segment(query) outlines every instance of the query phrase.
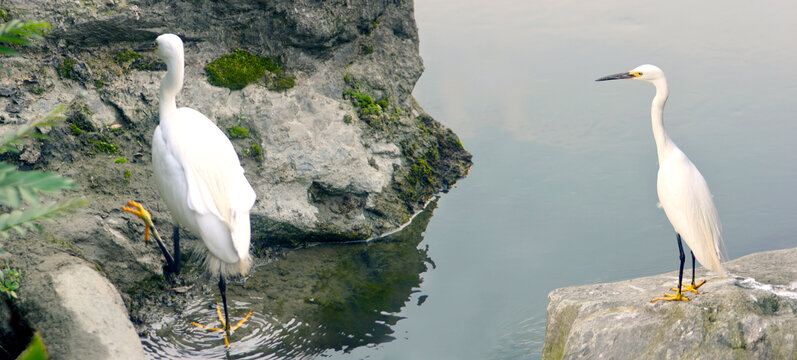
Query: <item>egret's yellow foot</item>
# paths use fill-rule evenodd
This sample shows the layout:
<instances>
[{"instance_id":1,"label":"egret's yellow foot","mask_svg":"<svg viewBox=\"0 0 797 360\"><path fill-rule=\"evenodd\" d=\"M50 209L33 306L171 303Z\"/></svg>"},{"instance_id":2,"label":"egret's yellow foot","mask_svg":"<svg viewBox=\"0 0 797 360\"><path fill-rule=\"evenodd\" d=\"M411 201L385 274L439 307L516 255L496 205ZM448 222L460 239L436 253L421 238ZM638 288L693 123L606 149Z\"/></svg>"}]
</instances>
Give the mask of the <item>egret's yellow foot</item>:
<instances>
[{"instance_id":1,"label":"egret's yellow foot","mask_svg":"<svg viewBox=\"0 0 797 360\"><path fill-rule=\"evenodd\" d=\"M137 216L144 222L145 226L145 242L148 243L150 234L150 227L154 227L151 217L150 213L140 204L132 200L128 200L127 206L123 206L122 209L123 211L131 213Z\"/></svg>"},{"instance_id":2,"label":"egret's yellow foot","mask_svg":"<svg viewBox=\"0 0 797 360\"><path fill-rule=\"evenodd\" d=\"M221 323L221 327L219 328L210 327L200 324L196 322L192 322L192 324L200 328L204 329L208 331L214 331L224 332L224 339L225 347L229 348L230 346L228 338L231 332L237 329L246 322L253 312L249 311L245 317L233 326L231 327L226 323L223 316L220 308L217 303L217 314Z\"/></svg>"},{"instance_id":3,"label":"egret's yellow foot","mask_svg":"<svg viewBox=\"0 0 797 360\"><path fill-rule=\"evenodd\" d=\"M684 296L683 295L682 291L675 289L676 293L671 295L671 294L664 293L664 297L655 298L650 301L653 302L660 300L669 301L689 301L691 300Z\"/></svg>"},{"instance_id":4,"label":"egret's yellow foot","mask_svg":"<svg viewBox=\"0 0 797 360\"><path fill-rule=\"evenodd\" d=\"M700 294L697 290L699 287L703 285L706 281L705 279L698 284L696 286L694 283L690 284L682 284L683 288L682 287L682 291L690 291L696 294ZM677 291L676 287L671 289L673 291Z\"/></svg>"}]
</instances>

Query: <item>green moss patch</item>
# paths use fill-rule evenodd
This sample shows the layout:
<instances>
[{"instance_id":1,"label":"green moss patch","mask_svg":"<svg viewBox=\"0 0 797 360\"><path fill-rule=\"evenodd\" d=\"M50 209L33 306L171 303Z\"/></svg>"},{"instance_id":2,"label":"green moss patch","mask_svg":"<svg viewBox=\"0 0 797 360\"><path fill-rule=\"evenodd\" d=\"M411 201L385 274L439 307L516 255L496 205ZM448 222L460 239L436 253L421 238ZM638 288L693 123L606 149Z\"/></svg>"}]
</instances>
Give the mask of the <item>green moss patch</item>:
<instances>
[{"instance_id":1,"label":"green moss patch","mask_svg":"<svg viewBox=\"0 0 797 360\"><path fill-rule=\"evenodd\" d=\"M355 86L354 88L344 91L343 96L351 101L353 105L359 109L359 113L361 117L364 117L372 115L381 115L383 109L379 103L385 103L386 100L375 101L373 97L367 94L360 92L359 86Z\"/></svg>"},{"instance_id":2,"label":"green moss patch","mask_svg":"<svg viewBox=\"0 0 797 360\"><path fill-rule=\"evenodd\" d=\"M97 151L102 152L109 154L114 154L114 155L119 153L118 146L115 144L109 142L103 141L99 140L101 141L89 141L93 143L94 147Z\"/></svg>"},{"instance_id":3,"label":"green moss patch","mask_svg":"<svg viewBox=\"0 0 797 360\"><path fill-rule=\"evenodd\" d=\"M131 63L137 59L144 58L141 54L128 50L124 50L114 53L113 58L116 63L120 65L127 63Z\"/></svg>"},{"instance_id":4,"label":"green moss patch","mask_svg":"<svg viewBox=\"0 0 797 360\"><path fill-rule=\"evenodd\" d=\"M275 91L283 91L291 88L295 86L295 77L291 75L280 73L275 76L272 80L269 89Z\"/></svg>"},{"instance_id":5,"label":"green moss patch","mask_svg":"<svg viewBox=\"0 0 797 360\"><path fill-rule=\"evenodd\" d=\"M243 127L239 126L233 126L228 129L228 133L231 138L244 138L248 137L249 133L249 130Z\"/></svg>"},{"instance_id":6,"label":"green moss patch","mask_svg":"<svg viewBox=\"0 0 797 360\"><path fill-rule=\"evenodd\" d=\"M70 105L66 121L72 125L70 125L72 133L79 136L83 131L91 132L96 130L91 120L93 113L84 100L81 99L74 102Z\"/></svg>"},{"instance_id":7,"label":"green moss patch","mask_svg":"<svg viewBox=\"0 0 797 360\"><path fill-rule=\"evenodd\" d=\"M65 79L75 79L76 77L73 67L77 64L77 60L70 58L65 58L58 66L57 64L56 70L60 78Z\"/></svg>"},{"instance_id":8,"label":"green moss patch","mask_svg":"<svg viewBox=\"0 0 797 360\"><path fill-rule=\"evenodd\" d=\"M425 182L428 184L432 184L434 181L434 171L427 161L423 158L419 158L412 166L408 175L407 179L410 184L414 185L420 182Z\"/></svg>"},{"instance_id":9,"label":"green moss patch","mask_svg":"<svg viewBox=\"0 0 797 360\"><path fill-rule=\"evenodd\" d=\"M271 58L258 56L247 52L243 50L237 49L233 53L224 55L210 62L205 68L208 78L209 83L216 86L225 87L234 90L238 90L242 89L247 85L257 81L263 77L266 71L274 73L282 73L281 69L275 60Z\"/></svg>"},{"instance_id":10,"label":"green moss patch","mask_svg":"<svg viewBox=\"0 0 797 360\"><path fill-rule=\"evenodd\" d=\"M253 142L247 150L247 153L251 156L256 160L262 160L262 156L263 152L262 149L259 144Z\"/></svg>"},{"instance_id":11,"label":"green moss patch","mask_svg":"<svg viewBox=\"0 0 797 360\"><path fill-rule=\"evenodd\" d=\"M82 134L83 132L83 130L79 128L76 124L72 123L71 126L71 132L75 135L77 136Z\"/></svg>"},{"instance_id":12,"label":"green moss patch","mask_svg":"<svg viewBox=\"0 0 797 360\"><path fill-rule=\"evenodd\" d=\"M165 64L156 58L149 55L145 55L126 49L115 53L112 56L113 61L118 65L124 69L133 69L147 71L165 70Z\"/></svg>"}]
</instances>

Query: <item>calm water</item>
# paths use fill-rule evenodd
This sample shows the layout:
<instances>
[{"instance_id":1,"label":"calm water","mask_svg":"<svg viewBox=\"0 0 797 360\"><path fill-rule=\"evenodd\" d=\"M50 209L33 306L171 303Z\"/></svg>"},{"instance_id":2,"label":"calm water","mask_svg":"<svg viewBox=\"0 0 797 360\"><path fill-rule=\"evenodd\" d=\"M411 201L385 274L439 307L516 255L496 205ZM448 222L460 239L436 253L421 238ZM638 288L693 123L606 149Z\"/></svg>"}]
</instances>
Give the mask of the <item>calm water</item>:
<instances>
[{"instance_id":1,"label":"calm water","mask_svg":"<svg viewBox=\"0 0 797 360\"><path fill-rule=\"evenodd\" d=\"M797 190L796 102L797 90L796 6L788 2L708 1L675 1L652 4L629 1L574 2L570 1L523 1L417 0L415 7L426 71L415 89L415 96L434 117L457 132L476 163L467 178L439 200L432 219L424 219L403 242L333 247L336 256L343 256L345 265L357 267L360 278L345 280L342 289L377 289L381 297L355 298L364 310L343 309L325 318L261 305L239 287L243 309L255 307L255 323L243 332L242 339L259 338L262 349L284 340L303 347L305 356L329 359L538 359L543 344L547 293L557 287L627 279L676 270L677 258L674 234L663 212L656 207L656 154L650 128L649 107L654 91L650 84L628 81L597 83L593 79L650 63L660 66L668 76L671 93L665 113L665 125L673 140L686 152L708 180L722 220L728 256L733 259L756 251L797 247ZM374 263L374 251L407 256L408 261ZM211 320L213 296L209 294L203 310ZM410 244L393 250L394 243ZM292 315L280 319L280 310Z\"/></svg>"}]
</instances>

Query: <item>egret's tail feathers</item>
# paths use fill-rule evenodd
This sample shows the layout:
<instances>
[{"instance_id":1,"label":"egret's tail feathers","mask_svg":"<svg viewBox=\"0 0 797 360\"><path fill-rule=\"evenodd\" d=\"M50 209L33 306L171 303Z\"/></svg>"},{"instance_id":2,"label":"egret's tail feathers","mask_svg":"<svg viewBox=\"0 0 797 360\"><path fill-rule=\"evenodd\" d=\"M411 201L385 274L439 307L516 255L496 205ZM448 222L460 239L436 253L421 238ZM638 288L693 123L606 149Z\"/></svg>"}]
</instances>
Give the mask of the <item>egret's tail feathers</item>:
<instances>
[{"instance_id":1,"label":"egret's tail feathers","mask_svg":"<svg viewBox=\"0 0 797 360\"><path fill-rule=\"evenodd\" d=\"M251 266L251 258L248 254L235 263L227 263L209 253L208 253L205 259L205 265L209 272L214 275L222 274L225 278L233 276L246 276Z\"/></svg>"},{"instance_id":2,"label":"egret's tail feathers","mask_svg":"<svg viewBox=\"0 0 797 360\"><path fill-rule=\"evenodd\" d=\"M719 277L723 278L728 276L727 272L722 264L721 258L719 256L715 256L705 262L700 261L702 265L713 272Z\"/></svg>"},{"instance_id":3,"label":"egret's tail feathers","mask_svg":"<svg viewBox=\"0 0 797 360\"><path fill-rule=\"evenodd\" d=\"M723 252L724 246L721 231L721 226L717 212L710 195L701 198L703 202L695 206L693 226L689 226L685 231L689 234L680 234L683 236L691 236L693 239L686 239L690 248L699 262L706 268L717 274L720 277L727 277L727 272L722 265L723 259Z\"/></svg>"},{"instance_id":4,"label":"egret's tail feathers","mask_svg":"<svg viewBox=\"0 0 797 360\"><path fill-rule=\"evenodd\" d=\"M727 272L722 264L723 258L721 249L724 247L718 221L715 220L706 222L707 226L702 227L699 232L691 234L698 238L707 239L704 241L699 241L693 248L691 243L690 248L699 262L706 268L717 274L720 277L727 277Z\"/></svg>"}]
</instances>

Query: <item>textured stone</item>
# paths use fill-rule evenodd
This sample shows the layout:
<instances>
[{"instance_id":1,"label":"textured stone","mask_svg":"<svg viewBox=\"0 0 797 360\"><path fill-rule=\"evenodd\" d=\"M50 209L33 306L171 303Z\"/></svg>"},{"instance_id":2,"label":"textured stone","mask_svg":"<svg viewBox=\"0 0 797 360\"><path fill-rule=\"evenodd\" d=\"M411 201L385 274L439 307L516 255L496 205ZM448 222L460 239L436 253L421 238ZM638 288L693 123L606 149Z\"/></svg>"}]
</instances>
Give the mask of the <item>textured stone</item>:
<instances>
[{"instance_id":1,"label":"textured stone","mask_svg":"<svg viewBox=\"0 0 797 360\"><path fill-rule=\"evenodd\" d=\"M54 359L143 359L144 355L142 345L129 319L127 311L120 295L111 283L93 268L80 259L66 255L58 255L44 258L38 266L29 270L32 274L26 278L20 290L18 307L22 317L33 328L42 334L43 340Z\"/></svg>"},{"instance_id":2,"label":"textured stone","mask_svg":"<svg viewBox=\"0 0 797 360\"><path fill-rule=\"evenodd\" d=\"M708 280L699 290L700 294L687 293L690 302L649 302L677 284L677 272L613 283L580 286L557 289L550 293L543 359L574 359L579 358L602 359L667 359L796 358L797 354L794 342L797 331L797 248L752 254L727 263L727 270L732 274L731 278L719 279L702 269L698 269L697 278Z\"/></svg>"}]
</instances>

